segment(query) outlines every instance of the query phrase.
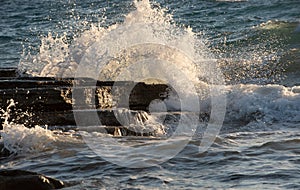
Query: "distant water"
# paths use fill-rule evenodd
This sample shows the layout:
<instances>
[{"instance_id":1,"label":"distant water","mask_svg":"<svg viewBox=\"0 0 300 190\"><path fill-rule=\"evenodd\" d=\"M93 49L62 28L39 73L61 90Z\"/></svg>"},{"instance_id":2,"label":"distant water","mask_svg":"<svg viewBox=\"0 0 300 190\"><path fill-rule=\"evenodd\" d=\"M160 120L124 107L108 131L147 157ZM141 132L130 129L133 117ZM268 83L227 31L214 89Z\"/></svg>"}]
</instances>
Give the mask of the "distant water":
<instances>
[{"instance_id":1,"label":"distant water","mask_svg":"<svg viewBox=\"0 0 300 190\"><path fill-rule=\"evenodd\" d=\"M240 0L172 1L151 1L152 8L147 10L148 3L138 3L143 13L153 16L151 10L167 8L167 13L174 17L153 13L158 17L148 20L140 15L134 15L136 8L132 1L33 1L3 0L0 7L0 67L18 67L27 75L67 77L77 63L82 60L81 49L85 49L95 38L111 34L115 26L129 38L133 35L151 42L160 42L174 46L181 51L176 52L176 58L165 58L173 61L194 83L198 82L200 90L211 86L209 81L219 77L209 73L210 64L209 60L220 67L225 80L216 87L222 90L216 96L222 97L226 94L226 114L222 128L212 146L206 152L199 152L199 146L203 132L200 125L193 138L179 154L164 163L148 168L127 168L109 162L95 154L86 144L78 131L63 132L46 130L42 128L28 129L21 125L9 124L2 140L8 149L16 153L11 157L0 160L2 168L24 169L39 172L69 182L74 185L68 189L223 189L300 189L300 43L300 2L296 0L260 0L244 1ZM164 27L158 28L151 24L158 32L155 36L144 27L140 31L130 27L139 19L143 22L157 23L161 21ZM150 138L135 139L131 137L121 137L121 142L146 147L154 141ZM135 60L134 52L138 51L146 54L146 50L138 46L125 53L131 62ZM203 95L200 104L202 112L210 113L209 100ZM200 62L194 70L190 62L182 62L184 53ZM103 74L105 80L114 78L117 72L109 72ZM174 49L166 49L158 59L164 58ZM99 42L106 47L117 47L112 44ZM150 50L159 51L159 47L149 46ZM168 105L176 109L171 100ZM128 35L122 27L129 28ZM187 127L193 124L185 120ZM180 81L185 79L171 78Z\"/></svg>"}]
</instances>

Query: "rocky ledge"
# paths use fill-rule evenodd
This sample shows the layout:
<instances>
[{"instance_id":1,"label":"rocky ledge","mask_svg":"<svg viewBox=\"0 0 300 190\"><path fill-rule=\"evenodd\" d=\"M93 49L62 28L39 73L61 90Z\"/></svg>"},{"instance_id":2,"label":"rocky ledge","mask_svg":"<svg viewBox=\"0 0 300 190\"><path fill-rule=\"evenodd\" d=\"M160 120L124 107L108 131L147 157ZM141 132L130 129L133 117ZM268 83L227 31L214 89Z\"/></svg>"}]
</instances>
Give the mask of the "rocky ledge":
<instances>
[{"instance_id":1,"label":"rocky ledge","mask_svg":"<svg viewBox=\"0 0 300 190\"><path fill-rule=\"evenodd\" d=\"M171 88L165 84L148 84L141 82L137 83L130 81L98 81L87 78L73 79L75 78L66 78L62 79L42 77L19 77L16 69L10 68L0 69L0 108L5 111L12 99L15 104L10 110L10 119L15 123L23 124L29 127L37 125L59 126L76 125L74 117L74 112L78 113L88 121L89 112L96 112L101 120L101 125L112 126L121 126L111 109L125 108L132 110L132 114L136 114L136 111L148 111L149 104L154 100L162 100L166 98ZM94 123L87 122L87 125L94 125Z\"/></svg>"},{"instance_id":2,"label":"rocky ledge","mask_svg":"<svg viewBox=\"0 0 300 190\"><path fill-rule=\"evenodd\" d=\"M16 69L10 68L5 69L0 69L0 108L4 111L9 111L9 120L15 123L20 124L30 127L37 125L44 126L78 126L78 122L82 126L98 126L99 122L95 121L90 117L95 117L95 112L101 121L101 125L107 126L106 129L107 133L114 134L122 125L116 117L114 110L125 108L129 111L124 112L124 117L133 116L142 112L147 112L152 101L163 100L167 97L172 88L165 84L147 84L142 82L124 81L98 81L88 78L79 78L81 79L67 78L61 79L45 77L19 77ZM126 127L123 131L124 134L136 134L131 131L126 132ZM80 116L80 121L75 122L74 115ZM11 103L13 99L15 105L6 110Z\"/></svg>"},{"instance_id":3,"label":"rocky ledge","mask_svg":"<svg viewBox=\"0 0 300 190\"><path fill-rule=\"evenodd\" d=\"M40 190L45 190L60 189L66 186L62 181L52 178L48 177L44 175L33 172L20 170L0 170L0 190L31 190L35 189Z\"/></svg>"}]
</instances>

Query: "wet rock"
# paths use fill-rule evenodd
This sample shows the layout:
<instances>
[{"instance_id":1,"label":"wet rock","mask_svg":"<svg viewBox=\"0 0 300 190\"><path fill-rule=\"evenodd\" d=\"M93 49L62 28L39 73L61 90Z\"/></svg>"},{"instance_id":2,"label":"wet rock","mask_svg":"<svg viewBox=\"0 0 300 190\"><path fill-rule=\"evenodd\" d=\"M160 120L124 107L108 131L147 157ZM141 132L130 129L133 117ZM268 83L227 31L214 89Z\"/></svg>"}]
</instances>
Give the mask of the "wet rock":
<instances>
[{"instance_id":1,"label":"wet rock","mask_svg":"<svg viewBox=\"0 0 300 190\"><path fill-rule=\"evenodd\" d=\"M43 190L60 189L66 186L64 184L62 181L45 176L44 175L33 172L20 170L3 170L1 171L0 172L0 190Z\"/></svg>"},{"instance_id":2,"label":"wet rock","mask_svg":"<svg viewBox=\"0 0 300 190\"><path fill-rule=\"evenodd\" d=\"M4 69L0 69L0 78L10 78L15 77L17 76L17 72L16 68L6 68Z\"/></svg>"},{"instance_id":3,"label":"wet rock","mask_svg":"<svg viewBox=\"0 0 300 190\"><path fill-rule=\"evenodd\" d=\"M27 126L44 125L52 126L55 125L76 125L73 111L83 112L83 118L88 122L89 115L88 111L84 112L86 110L96 110L102 123L109 126L116 126L120 125L110 110L113 108L126 108L132 110L139 110L148 111L149 104L154 100L158 99L163 100L166 96L169 86L164 84L153 84L137 83L130 81L97 81L92 79L86 78L77 79L71 78L60 79L48 77L19 77L16 70L10 69L6 70L0 69L0 108L5 110L12 98L16 104L10 114L10 119L15 123L23 124ZM24 114L26 112L29 114Z\"/></svg>"},{"instance_id":4,"label":"wet rock","mask_svg":"<svg viewBox=\"0 0 300 190\"><path fill-rule=\"evenodd\" d=\"M132 90L130 94L129 101L129 106L131 110L141 110L148 111L148 107L151 102L158 99L162 100L167 97L169 86L164 84L153 84L137 83Z\"/></svg>"}]
</instances>

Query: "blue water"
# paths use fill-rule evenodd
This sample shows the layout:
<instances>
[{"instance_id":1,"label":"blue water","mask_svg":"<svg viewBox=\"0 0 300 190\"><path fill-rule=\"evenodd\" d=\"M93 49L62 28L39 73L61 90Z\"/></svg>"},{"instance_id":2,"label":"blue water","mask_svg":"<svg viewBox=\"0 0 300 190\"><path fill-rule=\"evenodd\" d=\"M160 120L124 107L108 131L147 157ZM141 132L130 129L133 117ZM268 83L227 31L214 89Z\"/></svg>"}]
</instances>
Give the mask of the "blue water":
<instances>
[{"instance_id":1,"label":"blue water","mask_svg":"<svg viewBox=\"0 0 300 190\"><path fill-rule=\"evenodd\" d=\"M300 189L300 47L300 0L253 0L237 1L231 0L173 1L151 1L153 7L168 8L167 12L173 15L173 22L178 26L191 27L193 32L204 41L205 45L217 61L225 76L227 103L225 119L221 131L211 147L203 153L199 153L199 146L201 139L195 137L179 154L164 163L148 168L133 169L120 166L106 161L91 150L82 140L77 132L49 134L59 139L52 143L51 138L38 132L25 131L18 129L12 137L11 144L19 140L18 134L28 134L28 138L23 139L24 146L20 147L15 155L0 160L1 168L23 169L42 173L66 181L72 185L69 189ZM59 36L66 34L66 41L70 43L85 31L90 30L90 23L99 24L106 28L116 23L124 23L124 16L136 9L132 1L94 1L90 0L78 1L36 1L2 0L0 4L0 67L17 67L26 53L39 54L42 39L52 33ZM47 146L50 142L49 148L35 146L38 142ZM146 138L140 142L147 144L150 140ZM130 138L124 137L125 141L132 142Z\"/></svg>"}]
</instances>

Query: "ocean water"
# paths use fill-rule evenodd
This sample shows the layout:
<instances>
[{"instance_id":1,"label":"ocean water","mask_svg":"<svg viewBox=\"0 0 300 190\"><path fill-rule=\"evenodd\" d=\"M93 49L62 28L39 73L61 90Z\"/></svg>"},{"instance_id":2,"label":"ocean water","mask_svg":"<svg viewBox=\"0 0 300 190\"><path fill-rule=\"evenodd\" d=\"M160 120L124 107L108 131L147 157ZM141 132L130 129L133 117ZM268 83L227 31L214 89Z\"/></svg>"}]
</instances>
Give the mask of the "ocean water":
<instances>
[{"instance_id":1,"label":"ocean water","mask_svg":"<svg viewBox=\"0 0 300 190\"><path fill-rule=\"evenodd\" d=\"M64 181L71 185L65 189L300 189L300 25L300 2L296 0L257 0L149 1L33 1L3 0L0 7L0 68L17 67L21 74L26 76L59 77L88 77L104 80L140 80L155 78L173 85L181 101L180 106L175 96L161 102L154 102L150 106L150 113L144 113L135 118L133 124L124 118L126 125L143 130L157 131L152 137L140 137L130 136L114 137L100 133L95 126L66 131L47 130L45 125L29 129L20 124L5 123L1 141L14 155L0 160L2 169L21 169L39 172ZM181 124L169 119L163 123L166 110L181 111ZM199 122L196 114L207 115ZM4 118L8 109L1 106ZM121 113L129 111L125 109L115 111ZM182 129L177 132L171 130L176 127Z\"/></svg>"}]
</instances>

